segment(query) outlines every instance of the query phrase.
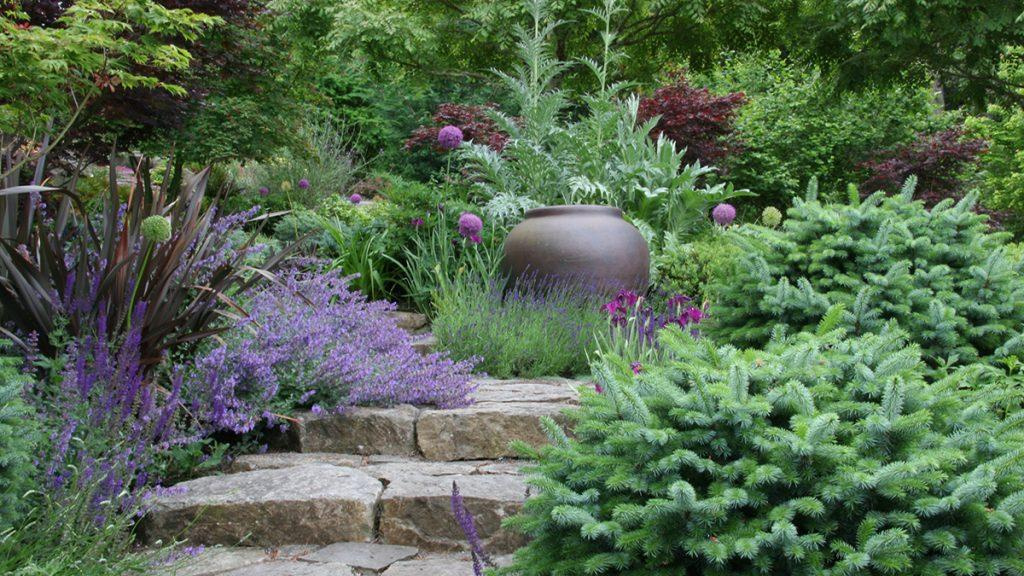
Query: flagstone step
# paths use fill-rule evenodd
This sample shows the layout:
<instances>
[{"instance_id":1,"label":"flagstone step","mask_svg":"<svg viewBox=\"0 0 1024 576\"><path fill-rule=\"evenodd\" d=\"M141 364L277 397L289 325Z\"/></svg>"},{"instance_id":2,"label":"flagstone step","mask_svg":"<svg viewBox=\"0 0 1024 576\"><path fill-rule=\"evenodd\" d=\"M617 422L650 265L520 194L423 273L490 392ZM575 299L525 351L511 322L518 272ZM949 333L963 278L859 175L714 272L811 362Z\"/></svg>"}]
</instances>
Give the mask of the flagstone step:
<instances>
[{"instance_id":1,"label":"flagstone step","mask_svg":"<svg viewBox=\"0 0 1024 576\"><path fill-rule=\"evenodd\" d=\"M508 444L515 439L534 446L545 444L547 440L541 422L542 417L548 416L564 423L563 412L577 404L579 381L556 378L531 380L481 380L473 396L474 404L468 407L454 410L421 409L410 406L390 408L354 408L341 415L300 414L289 432L288 446L299 452L335 452L344 454L422 456L429 459L446 461L495 459L517 456Z\"/></svg>"},{"instance_id":2,"label":"flagstone step","mask_svg":"<svg viewBox=\"0 0 1024 576\"><path fill-rule=\"evenodd\" d=\"M196 545L224 545L277 546L289 544L327 544L343 541L366 542L373 540L378 503L384 488L380 480L355 468L318 463L312 463L286 468L259 470L228 475L204 477L179 484L157 498L143 521L143 534L149 542L169 542L183 538Z\"/></svg>"},{"instance_id":3,"label":"flagstone step","mask_svg":"<svg viewBox=\"0 0 1024 576\"><path fill-rule=\"evenodd\" d=\"M267 454L242 457L230 468L238 472L184 482L159 497L143 521L143 534L148 542L186 540L193 545L214 545L279 546L291 544L324 545L341 542L372 542L415 547L427 551L456 551L469 549L465 536L451 512L452 483L457 483L483 542L495 554L512 552L523 540L501 528L501 520L519 511L528 494L517 462L493 461L437 462L398 457L365 457L330 454Z\"/></svg>"},{"instance_id":4,"label":"flagstone step","mask_svg":"<svg viewBox=\"0 0 1024 576\"><path fill-rule=\"evenodd\" d=\"M376 544L340 543L323 547L254 548L250 547L210 547L189 558L180 561L169 567L160 567L153 570L152 576L347 576L354 574L364 576L472 576L474 571L469 553L441 554L421 553L414 548ZM496 566L506 566L511 560L511 556L495 557Z\"/></svg>"}]
</instances>

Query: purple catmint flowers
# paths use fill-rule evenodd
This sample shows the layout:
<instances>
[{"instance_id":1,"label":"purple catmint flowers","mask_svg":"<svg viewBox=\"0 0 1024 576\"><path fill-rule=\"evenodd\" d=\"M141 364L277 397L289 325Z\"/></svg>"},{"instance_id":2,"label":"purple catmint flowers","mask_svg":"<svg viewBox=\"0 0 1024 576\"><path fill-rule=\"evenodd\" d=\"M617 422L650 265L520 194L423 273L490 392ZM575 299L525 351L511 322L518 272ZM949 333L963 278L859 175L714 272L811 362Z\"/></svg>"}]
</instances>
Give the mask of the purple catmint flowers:
<instances>
[{"instance_id":1,"label":"purple catmint flowers","mask_svg":"<svg viewBox=\"0 0 1024 576\"><path fill-rule=\"evenodd\" d=\"M480 217L474 214L467 212L463 212L460 216L458 222L458 231L461 236L468 239L472 242L478 244L482 242L480 234L483 228L483 223Z\"/></svg>"},{"instance_id":2,"label":"purple catmint flowers","mask_svg":"<svg viewBox=\"0 0 1024 576\"><path fill-rule=\"evenodd\" d=\"M725 227L730 225L735 219L737 214L735 207L727 203L717 204L712 211L712 217L715 222L721 226Z\"/></svg>"},{"instance_id":3,"label":"purple catmint flowers","mask_svg":"<svg viewBox=\"0 0 1024 576\"><path fill-rule=\"evenodd\" d=\"M363 197L359 194L357 193L353 193L353 194L349 196L349 201L353 204L359 204L363 201Z\"/></svg>"},{"instance_id":4,"label":"purple catmint flowers","mask_svg":"<svg viewBox=\"0 0 1024 576\"><path fill-rule=\"evenodd\" d=\"M444 150L453 150L457 148L462 144L464 137L462 130L456 126L450 125L442 127L438 134L438 145Z\"/></svg>"},{"instance_id":5,"label":"purple catmint flowers","mask_svg":"<svg viewBox=\"0 0 1024 576\"><path fill-rule=\"evenodd\" d=\"M385 314L396 307L391 303L368 301L364 294L348 289L348 279L339 272L315 273L284 273L280 282L250 295L248 317L236 328L224 336L224 343L200 355L188 371L187 392L194 413L212 430L248 432L264 419L264 414L308 407L320 412L338 411L353 405L433 405L444 408L466 406L473 388L472 371L475 361L454 362L444 354L420 355L411 345L410 336Z\"/></svg>"}]
</instances>

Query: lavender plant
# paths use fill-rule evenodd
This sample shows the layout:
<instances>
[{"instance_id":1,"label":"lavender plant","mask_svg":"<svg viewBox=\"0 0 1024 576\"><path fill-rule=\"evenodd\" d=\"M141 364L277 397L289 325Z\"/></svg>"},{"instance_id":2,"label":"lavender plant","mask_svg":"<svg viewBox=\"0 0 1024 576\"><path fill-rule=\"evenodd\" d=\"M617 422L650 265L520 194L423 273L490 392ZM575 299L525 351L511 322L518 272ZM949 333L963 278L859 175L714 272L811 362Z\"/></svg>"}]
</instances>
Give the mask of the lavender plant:
<instances>
[{"instance_id":1,"label":"lavender plant","mask_svg":"<svg viewBox=\"0 0 1024 576\"><path fill-rule=\"evenodd\" d=\"M516 376L533 377L559 375L571 376L587 372L587 351L593 345L595 332L604 328L606 323L600 308L606 297L577 278L548 279L528 278L520 281L508 291L503 279L466 275L446 286L438 293L433 331L442 348L449 351L454 358L482 358L479 368L494 377L505 378Z\"/></svg>"},{"instance_id":2,"label":"lavender plant","mask_svg":"<svg viewBox=\"0 0 1024 576\"><path fill-rule=\"evenodd\" d=\"M353 405L390 405L403 403L451 408L467 405L474 386L471 378L476 359L467 356L457 362L442 354L420 355L411 345L410 336L385 314L396 307L388 302L367 300L366 296L349 288L349 279L338 272L292 272L282 275L282 282L259 290L248 301L249 316L223 337L223 343L201 354L187 371L186 388L192 411L212 430L249 431L262 421L274 422L278 415L300 408L311 408L314 412L341 411Z\"/></svg>"}]
</instances>

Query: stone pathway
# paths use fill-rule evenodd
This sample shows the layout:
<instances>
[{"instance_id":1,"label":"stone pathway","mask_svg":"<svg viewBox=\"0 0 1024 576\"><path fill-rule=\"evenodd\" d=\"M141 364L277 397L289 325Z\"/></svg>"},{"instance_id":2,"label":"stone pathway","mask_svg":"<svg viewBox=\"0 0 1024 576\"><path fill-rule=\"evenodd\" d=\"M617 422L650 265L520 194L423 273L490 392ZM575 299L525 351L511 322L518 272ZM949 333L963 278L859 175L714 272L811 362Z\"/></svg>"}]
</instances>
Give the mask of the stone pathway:
<instances>
[{"instance_id":1,"label":"stone pathway","mask_svg":"<svg viewBox=\"0 0 1024 576\"><path fill-rule=\"evenodd\" d=\"M521 537L500 528L501 520L518 512L529 493L508 443L516 439L535 446L547 442L540 421L542 415L561 419L563 410L576 404L580 382L561 379L481 380L473 406L455 410L434 410L403 406L387 409L359 408L342 415L318 416L305 413L278 444L289 451L239 457L227 474L192 480L161 496L142 523L142 534L149 543L187 539L190 544L214 546L176 572L184 576L326 576L330 575L439 576L471 576L472 568L464 537L450 510L452 483L456 481L487 550L494 555L509 554L523 544Z\"/></svg>"}]
</instances>

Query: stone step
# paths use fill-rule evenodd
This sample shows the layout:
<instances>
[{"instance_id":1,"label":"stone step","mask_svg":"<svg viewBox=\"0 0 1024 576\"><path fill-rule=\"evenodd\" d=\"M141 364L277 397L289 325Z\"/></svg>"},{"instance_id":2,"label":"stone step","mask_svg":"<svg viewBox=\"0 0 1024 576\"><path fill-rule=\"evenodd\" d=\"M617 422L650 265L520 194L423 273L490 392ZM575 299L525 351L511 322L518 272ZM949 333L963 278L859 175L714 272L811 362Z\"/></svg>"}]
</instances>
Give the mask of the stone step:
<instances>
[{"instance_id":1,"label":"stone step","mask_svg":"<svg viewBox=\"0 0 1024 576\"><path fill-rule=\"evenodd\" d=\"M193 557L181 560L170 567L161 567L153 570L153 576L346 576L353 574L363 576L473 576L472 558L466 553L440 555L420 553L413 548L374 544L358 544L340 543L321 548L309 547L297 550L293 547L278 549L265 549L246 547L213 547L203 550ZM510 555L494 559L497 566L507 565L511 559Z\"/></svg>"},{"instance_id":2,"label":"stone step","mask_svg":"<svg viewBox=\"0 0 1024 576\"><path fill-rule=\"evenodd\" d=\"M523 542L518 536L500 528L501 520L519 511L528 493L516 462L487 461L435 462L399 457L367 457L332 454L297 454L259 454L241 458L232 465L233 473L196 479L179 485L158 497L142 522L144 539L151 542L187 539L192 545L216 545L279 546L291 544L324 545L342 542L376 542L413 547L427 551L456 551L469 549L466 540L451 511L450 502L453 482L457 483L484 544L493 555L511 552Z\"/></svg>"},{"instance_id":3,"label":"stone step","mask_svg":"<svg viewBox=\"0 0 1024 576\"><path fill-rule=\"evenodd\" d=\"M541 417L549 416L563 422L562 412L577 404L579 381L555 378L531 380L480 380L474 396L474 405L456 410L421 409L410 406L390 408L354 408L341 415L300 414L288 434L288 441L283 444L299 452L334 452L347 454L420 456L441 461L497 459L516 456L509 446L510 441L519 440L535 446L544 444L547 440L541 424Z\"/></svg>"},{"instance_id":4,"label":"stone step","mask_svg":"<svg viewBox=\"0 0 1024 576\"><path fill-rule=\"evenodd\" d=\"M398 327L411 333L417 332L426 328L428 324L428 319L426 315L420 313L404 311L391 311L387 315L393 319Z\"/></svg>"},{"instance_id":5,"label":"stone step","mask_svg":"<svg viewBox=\"0 0 1024 576\"><path fill-rule=\"evenodd\" d=\"M194 545L224 545L277 546L289 544L328 544L341 541L366 542L373 540L378 504L384 487L379 479L358 469L319 463L310 463L292 467L260 470L227 475L204 477L179 484L157 498L143 520L142 530L148 542L171 542L185 537Z\"/></svg>"}]
</instances>

